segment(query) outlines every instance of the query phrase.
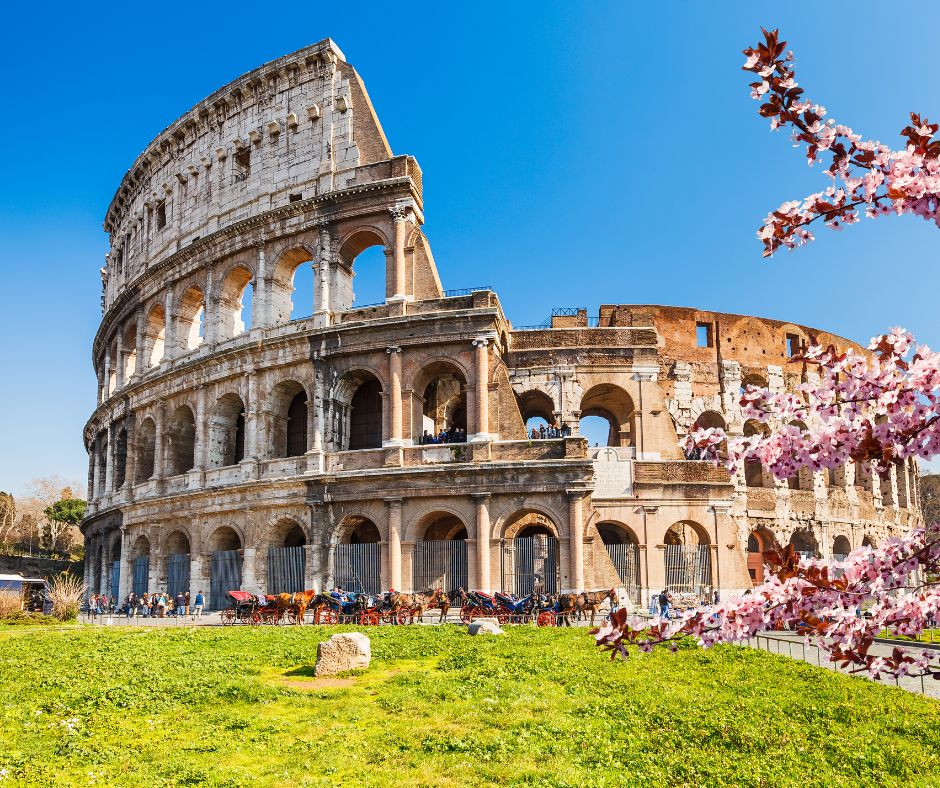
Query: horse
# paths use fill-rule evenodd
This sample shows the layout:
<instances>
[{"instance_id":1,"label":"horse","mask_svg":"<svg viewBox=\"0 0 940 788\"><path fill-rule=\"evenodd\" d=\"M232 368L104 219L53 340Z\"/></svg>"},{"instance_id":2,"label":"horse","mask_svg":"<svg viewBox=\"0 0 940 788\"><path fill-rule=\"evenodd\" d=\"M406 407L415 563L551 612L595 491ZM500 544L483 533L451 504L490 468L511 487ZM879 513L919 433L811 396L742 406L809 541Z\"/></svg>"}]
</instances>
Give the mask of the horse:
<instances>
[{"instance_id":1,"label":"horse","mask_svg":"<svg viewBox=\"0 0 940 788\"><path fill-rule=\"evenodd\" d=\"M275 602L279 619L285 614L292 611L296 617L296 623L302 626L305 613L317 596L316 590L307 590L307 591L288 593L283 593L276 595Z\"/></svg>"},{"instance_id":2,"label":"horse","mask_svg":"<svg viewBox=\"0 0 940 788\"><path fill-rule=\"evenodd\" d=\"M428 608L432 609L436 607L441 610L438 623L443 623L451 606L451 602L448 594L441 589L436 589L431 592L431 596L428 602Z\"/></svg>"},{"instance_id":3,"label":"horse","mask_svg":"<svg viewBox=\"0 0 940 788\"><path fill-rule=\"evenodd\" d=\"M557 608L561 618L561 622L566 626L571 626L570 616L577 612L577 604L578 594L570 593L563 593L557 596Z\"/></svg>"},{"instance_id":4,"label":"horse","mask_svg":"<svg viewBox=\"0 0 940 788\"><path fill-rule=\"evenodd\" d=\"M594 625L595 617L604 601L609 599L612 603L616 598L615 589L610 589L605 591L598 591L582 592L577 595L577 601L576 614L577 620L582 620L590 610L590 626Z\"/></svg>"},{"instance_id":5,"label":"horse","mask_svg":"<svg viewBox=\"0 0 940 788\"><path fill-rule=\"evenodd\" d=\"M437 591L426 591L428 592L410 594L399 592L390 593L388 597L391 613L400 616L402 611L408 611L412 618L421 619L425 610L432 606L438 593ZM449 609L449 599L446 605ZM400 617L398 623L403 623Z\"/></svg>"}]
</instances>

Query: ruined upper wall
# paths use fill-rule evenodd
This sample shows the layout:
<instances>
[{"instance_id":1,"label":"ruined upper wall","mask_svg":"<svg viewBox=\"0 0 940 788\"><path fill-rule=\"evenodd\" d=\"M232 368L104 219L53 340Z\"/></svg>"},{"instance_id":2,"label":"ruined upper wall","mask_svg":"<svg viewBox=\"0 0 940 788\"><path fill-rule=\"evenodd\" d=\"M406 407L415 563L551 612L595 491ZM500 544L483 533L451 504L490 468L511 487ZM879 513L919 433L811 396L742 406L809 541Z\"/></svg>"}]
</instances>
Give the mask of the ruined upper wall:
<instances>
[{"instance_id":1,"label":"ruined upper wall","mask_svg":"<svg viewBox=\"0 0 940 788\"><path fill-rule=\"evenodd\" d=\"M392 159L391 151L362 81L333 41L325 40L268 63L244 75L209 96L159 134L144 150L124 177L107 211L104 226L112 241L107 261L105 301L109 305L123 286L132 281L150 265L221 228L279 206L344 188L356 181L356 168ZM367 178L383 177L374 171Z\"/></svg>"}]
</instances>

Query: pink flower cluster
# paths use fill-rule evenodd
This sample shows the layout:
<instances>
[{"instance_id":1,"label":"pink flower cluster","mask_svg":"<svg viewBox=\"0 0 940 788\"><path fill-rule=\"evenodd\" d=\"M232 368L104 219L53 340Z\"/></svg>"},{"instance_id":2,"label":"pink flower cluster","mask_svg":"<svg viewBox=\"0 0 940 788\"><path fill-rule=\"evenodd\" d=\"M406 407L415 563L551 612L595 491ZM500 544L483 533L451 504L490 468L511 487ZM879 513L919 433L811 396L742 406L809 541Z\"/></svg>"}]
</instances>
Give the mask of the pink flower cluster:
<instances>
[{"instance_id":1,"label":"pink flower cluster","mask_svg":"<svg viewBox=\"0 0 940 788\"><path fill-rule=\"evenodd\" d=\"M832 178L832 185L799 201L786 202L768 215L757 235L764 245L764 256L772 255L780 247L792 249L815 239L807 226L820 219L831 228L840 229L859 220L859 211L864 210L866 216L875 217L892 212L898 214L911 213L940 224L940 141L933 138L940 127L912 113L911 124L900 132L907 141L905 148L896 151L876 141L865 141L850 128L825 119L826 109L803 98L803 89L796 83L792 52L785 52L786 42L778 41L778 30L763 31L765 41L745 50L746 60L742 69L755 73L759 80L751 83L751 97L761 102L759 114L770 119L772 129L790 127L795 144L805 145L808 163L812 166L823 153L831 156L831 163L825 173Z\"/></svg>"}]
</instances>

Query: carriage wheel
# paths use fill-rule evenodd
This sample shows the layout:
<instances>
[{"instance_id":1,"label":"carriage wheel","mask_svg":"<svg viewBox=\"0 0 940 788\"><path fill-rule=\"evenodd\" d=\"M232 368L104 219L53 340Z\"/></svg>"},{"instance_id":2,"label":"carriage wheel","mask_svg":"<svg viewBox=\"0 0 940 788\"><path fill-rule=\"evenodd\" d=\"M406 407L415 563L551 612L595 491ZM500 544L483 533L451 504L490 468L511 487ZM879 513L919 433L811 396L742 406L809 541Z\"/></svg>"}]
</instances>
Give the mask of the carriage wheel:
<instances>
[{"instance_id":1,"label":"carriage wheel","mask_svg":"<svg viewBox=\"0 0 940 788\"><path fill-rule=\"evenodd\" d=\"M326 608L320 611L319 614L317 623L324 624L324 625L335 624L338 622L338 612L332 609Z\"/></svg>"},{"instance_id":2,"label":"carriage wheel","mask_svg":"<svg viewBox=\"0 0 940 788\"><path fill-rule=\"evenodd\" d=\"M406 609L402 609L397 612L396 619L397 623L401 625L410 624L413 622L414 617L412 611Z\"/></svg>"},{"instance_id":3,"label":"carriage wheel","mask_svg":"<svg viewBox=\"0 0 940 788\"><path fill-rule=\"evenodd\" d=\"M262 617L261 613L257 610L252 610L248 618L251 625L256 626L262 624Z\"/></svg>"},{"instance_id":4,"label":"carriage wheel","mask_svg":"<svg viewBox=\"0 0 940 788\"><path fill-rule=\"evenodd\" d=\"M471 610L470 606L465 606L460 608L460 618L462 623L468 623Z\"/></svg>"},{"instance_id":5,"label":"carriage wheel","mask_svg":"<svg viewBox=\"0 0 940 788\"><path fill-rule=\"evenodd\" d=\"M499 611L501 612L497 612L496 617L499 624L505 624L511 621L511 615L505 612Z\"/></svg>"},{"instance_id":6,"label":"carriage wheel","mask_svg":"<svg viewBox=\"0 0 940 788\"><path fill-rule=\"evenodd\" d=\"M225 626L234 624L235 618L235 612L232 608L221 611L221 617L222 625Z\"/></svg>"},{"instance_id":7,"label":"carriage wheel","mask_svg":"<svg viewBox=\"0 0 940 788\"><path fill-rule=\"evenodd\" d=\"M359 620L359 624L365 626L374 626L379 624L380 622L378 613L371 611L365 611L360 614Z\"/></svg>"},{"instance_id":8,"label":"carriage wheel","mask_svg":"<svg viewBox=\"0 0 940 788\"><path fill-rule=\"evenodd\" d=\"M553 627L556 625L555 618L555 614L551 611L543 611L538 615L536 624L540 627Z\"/></svg>"},{"instance_id":9,"label":"carriage wheel","mask_svg":"<svg viewBox=\"0 0 940 788\"><path fill-rule=\"evenodd\" d=\"M296 624L298 619L297 618L297 612L294 610L288 610L285 617L288 624Z\"/></svg>"}]
</instances>

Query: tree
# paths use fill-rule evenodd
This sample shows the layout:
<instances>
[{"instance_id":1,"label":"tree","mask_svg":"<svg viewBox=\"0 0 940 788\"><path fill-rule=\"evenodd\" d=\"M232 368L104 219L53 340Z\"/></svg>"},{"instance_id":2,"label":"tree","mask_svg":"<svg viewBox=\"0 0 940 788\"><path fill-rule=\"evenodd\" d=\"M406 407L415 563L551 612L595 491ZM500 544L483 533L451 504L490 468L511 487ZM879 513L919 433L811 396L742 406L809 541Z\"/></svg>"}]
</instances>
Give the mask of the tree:
<instances>
[{"instance_id":1,"label":"tree","mask_svg":"<svg viewBox=\"0 0 940 788\"><path fill-rule=\"evenodd\" d=\"M645 651L691 635L703 646L746 640L769 628L799 629L844 667L876 676L919 674L940 678L940 671L929 652L896 648L886 659L868 653L875 637L885 628L900 636L917 636L940 618L940 527L932 524L875 548L859 547L844 562L801 559L792 547L764 555L773 573L749 594L713 607L687 611L680 619L643 622L620 610L595 633L597 644L626 657L630 645ZM744 437L726 435L723 429L697 429L687 437L684 447L734 471L748 460L758 460L780 480L791 477L802 468L819 469L869 461L883 475L895 464L911 457L931 458L940 454L940 355L914 343L913 336L899 327L870 343L871 360L851 350L840 354L832 347L807 347L793 357L819 378L785 394L749 386L741 398L742 415L768 426L768 433ZM823 150L833 155L827 174L836 182L831 188L771 211L759 233L766 257L782 246L792 249L813 239L807 227L818 219L835 229L857 221L860 206L869 217L888 213L913 213L940 223L940 141L932 139L939 127L912 113L912 124L901 131L908 143L903 151L894 151L879 143L865 142L849 128L825 121L825 109L802 99L803 90L796 85L792 59L775 31L764 31L764 42L745 50L745 68L762 79L751 84L753 98L763 101L758 113L771 119L772 128L791 127L795 141L805 144L811 165ZM858 615L865 604L866 618Z\"/></svg>"},{"instance_id":2,"label":"tree","mask_svg":"<svg viewBox=\"0 0 940 788\"><path fill-rule=\"evenodd\" d=\"M55 502L43 510L46 520L45 536L46 546L50 549L56 549L62 536L69 528L78 526L84 517L87 503L82 499L64 498Z\"/></svg>"},{"instance_id":3,"label":"tree","mask_svg":"<svg viewBox=\"0 0 940 788\"><path fill-rule=\"evenodd\" d=\"M5 492L0 492L0 543L4 543L9 542L16 530L16 504L12 494Z\"/></svg>"}]
</instances>

